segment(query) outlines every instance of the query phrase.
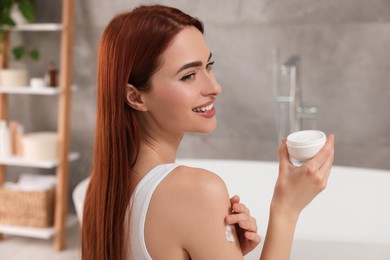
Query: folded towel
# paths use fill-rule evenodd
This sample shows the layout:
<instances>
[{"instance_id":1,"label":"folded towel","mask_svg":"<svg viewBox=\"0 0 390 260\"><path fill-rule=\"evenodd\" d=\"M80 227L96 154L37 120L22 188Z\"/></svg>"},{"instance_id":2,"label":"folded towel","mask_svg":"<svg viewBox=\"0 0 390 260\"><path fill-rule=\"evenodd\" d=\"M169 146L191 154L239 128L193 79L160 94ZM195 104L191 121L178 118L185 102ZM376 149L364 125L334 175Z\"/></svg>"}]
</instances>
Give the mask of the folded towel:
<instances>
[{"instance_id":1,"label":"folded towel","mask_svg":"<svg viewBox=\"0 0 390 260\"><path fill-rule=\"evenodd\" d=\"M41 175L31 174L23 174L19 177L19 181L17 183L9 182L5 182L3 187L9 189L15 190L30 191L45 191L55 187L56 181L56 177L54 176Z\"/></svg>"}]
</instances>

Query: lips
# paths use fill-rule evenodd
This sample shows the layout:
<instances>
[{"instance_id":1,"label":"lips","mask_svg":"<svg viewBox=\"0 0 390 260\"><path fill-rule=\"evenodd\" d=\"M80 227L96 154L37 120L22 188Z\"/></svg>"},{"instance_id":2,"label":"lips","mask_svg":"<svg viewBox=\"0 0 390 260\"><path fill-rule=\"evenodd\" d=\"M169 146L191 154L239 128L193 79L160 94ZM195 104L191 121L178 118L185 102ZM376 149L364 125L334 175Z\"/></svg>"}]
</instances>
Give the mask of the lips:
<instances>
[{"instance_id":1,"label":"lips","mask_svg":"<svg viewBox=\"0 0 390 260\"><path fill-rule=\"evenodd\" d=\"M203 104L203 105L193 108L192 111L196 113L200 116L208 119L212 118L215 116L216 112L215 108L213 103L214 103L215 100L212 100L208 102Z\"/></svg>"},{"instance_id":2,"label":"lips","mask_svg":"<svg viewBox=\"0 0 390 260\"><path fill-rule=\"evenodd\" d=\"M199 107L192 110L195 112L199 112L197 113L203 112L207 112L211 110L212 110L213 106L213 104L211 104L210 105L203 107Z\"/></svg>"},{"instance_id":3,"label":"lips","mask_svg":"<svg viewBox=\"0 0 390 260\"><path fill-rule=\"evenodd\" d=\"M192 111L199 113L206 112L208 112L213 109L213 104L214 100L212 100L199 106L192 109Z\"/></svg>"}]
</instances>

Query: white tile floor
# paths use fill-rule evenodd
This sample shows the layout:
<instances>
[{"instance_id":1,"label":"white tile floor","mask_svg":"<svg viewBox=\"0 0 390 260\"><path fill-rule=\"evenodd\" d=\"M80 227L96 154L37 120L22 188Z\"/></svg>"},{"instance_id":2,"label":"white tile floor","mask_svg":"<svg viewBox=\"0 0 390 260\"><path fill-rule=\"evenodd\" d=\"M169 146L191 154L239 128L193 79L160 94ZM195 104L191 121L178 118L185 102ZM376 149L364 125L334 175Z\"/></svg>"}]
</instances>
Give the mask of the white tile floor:
<instances>
[{"instance_id":1,"label":"white tile floor","mask_svg":"<svg viewBox=\"0 0 390 260\"><path fill-rule=\"evenodd\" d=\"M59 252L55 251L53 245L53 239L47 240L23 237L4 235L4 239L0 241L0 260L50 260L74 260L81 259L80 230L78 223L77 223L67 229L67 245L65 249Z\"/></svg>"}]
</instances>

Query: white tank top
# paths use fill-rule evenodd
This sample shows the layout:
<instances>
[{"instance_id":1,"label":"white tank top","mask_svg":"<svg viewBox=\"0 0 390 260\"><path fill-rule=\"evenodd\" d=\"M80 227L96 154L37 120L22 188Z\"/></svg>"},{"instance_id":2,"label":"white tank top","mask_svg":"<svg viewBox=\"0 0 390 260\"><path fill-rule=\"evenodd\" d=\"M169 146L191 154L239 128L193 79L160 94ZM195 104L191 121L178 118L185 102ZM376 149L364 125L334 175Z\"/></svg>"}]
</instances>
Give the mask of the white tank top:
<instances>
[{"instance_id":1,"label":"white tank top","mask_svg":"<svg viewBox=\"0 0 390 260\"><path fill-rule=\"evenodd\" d=\"M149 254L146 247L144 233L145 222L148 208L152 196L154 191L161 181L174 169L179 165L175 164L163 164L157 166L144 176L138 184L135 189L132 195L129 206L131 210L130 227L130 238L131 258L129 259L136 260L150 260L152 259Z\"/></svg>"}]
</instances>

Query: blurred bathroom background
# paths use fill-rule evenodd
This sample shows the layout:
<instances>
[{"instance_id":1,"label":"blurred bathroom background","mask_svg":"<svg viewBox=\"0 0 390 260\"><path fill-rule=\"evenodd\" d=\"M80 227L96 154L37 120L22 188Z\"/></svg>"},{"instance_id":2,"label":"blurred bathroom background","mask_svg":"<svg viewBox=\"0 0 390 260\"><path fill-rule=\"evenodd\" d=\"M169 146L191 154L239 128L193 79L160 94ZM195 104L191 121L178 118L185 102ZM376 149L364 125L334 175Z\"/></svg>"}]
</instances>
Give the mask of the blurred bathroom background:
<instances>
[{"instance_id":1,"label":"blurred bathroom background","mask_svg":"<svg viewBox=\"0 0 390 260\"><path fill-rule=\"evenodd\" d=\"M76 185L90 174L95 127L97 52L100 37L109 20L116 14L142 4L160 4L174 6L202 20L205 26L205 36L215 61L214 71L224 90L216 103L218 123L217 130L210 134L189 134L184 138L178 156L184 158L234 159L276 161L278 144L276 118L277 112L272 88L273 48L279 48L281 62L295 54L301 56L301 80L304 99L317 108L316 123L317 129L336 135L336 148L335 165L390 169L390 87L389 83L390 63L390 0L320 0L316 1L304 0L163 0L159 1L101 0L75 0L75 20L73 81L79 87L72 97L71 150L80 152L80 159L70 163L69 192L70 211L74 211L70 194ZM46 130L56 131L57 99L35 96L12 95L10 99L10 117L22 121L26 132ZM30 76L39 75L46 64L53 61L58 65L59 33L26 33L13 36L17 40L42 49L40 62L30 64ZM36 0L37 22L59 22L61 15L61 2L57 0ZM13 178L21 172L21 167L8 167L8 178Z\"/></svg>"}]
</instances>

